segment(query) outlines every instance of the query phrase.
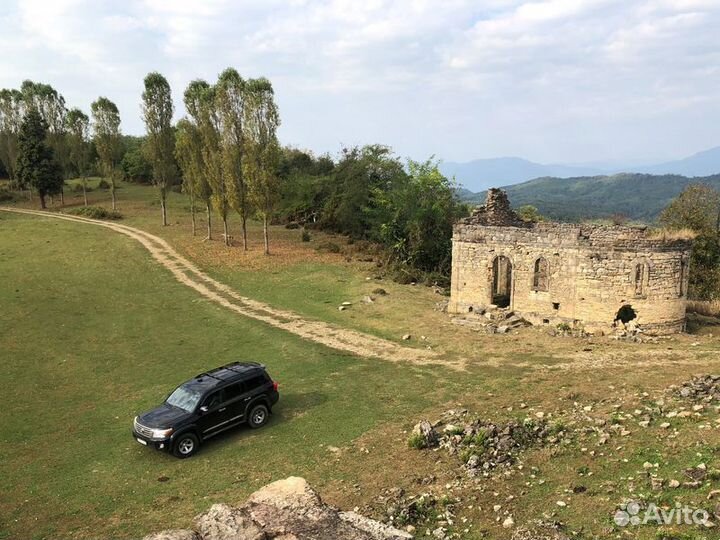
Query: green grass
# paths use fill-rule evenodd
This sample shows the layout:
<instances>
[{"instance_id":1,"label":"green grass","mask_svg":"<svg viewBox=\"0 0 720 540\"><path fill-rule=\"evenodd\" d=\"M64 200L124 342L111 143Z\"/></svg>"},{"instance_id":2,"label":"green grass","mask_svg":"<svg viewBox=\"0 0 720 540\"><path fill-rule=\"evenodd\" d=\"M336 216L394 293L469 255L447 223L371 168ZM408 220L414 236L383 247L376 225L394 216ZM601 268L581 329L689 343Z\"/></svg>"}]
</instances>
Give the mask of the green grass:
<instances>
[{"instance_id":1,"label":"green grass","mask_svg":"<svg viewBox=\"0 0 720 540\"><path fill-rule=\"evenodd\" d=\"M265 482L292 474L303 475L320 486L334 478L321 445L344 446L382 421L411 416L435 401L447 400L456 387L435 368L422 369L347 356L233 314L201 299L193 291L177 283L133 241L107 231L77 224L0 213L0 352L0 380L4 381L0 437L2 460L0 464L0 537L129 537L172 525L189 525L189 518L215 501L237 502ZM140 446L129 436L133 415L158 403L173 386L203 370L238 358L262 361L281 384L282 399L269 425L260 431L236 430L208 444L195 458L183 462Z\"/></svg>"}]
</instances>

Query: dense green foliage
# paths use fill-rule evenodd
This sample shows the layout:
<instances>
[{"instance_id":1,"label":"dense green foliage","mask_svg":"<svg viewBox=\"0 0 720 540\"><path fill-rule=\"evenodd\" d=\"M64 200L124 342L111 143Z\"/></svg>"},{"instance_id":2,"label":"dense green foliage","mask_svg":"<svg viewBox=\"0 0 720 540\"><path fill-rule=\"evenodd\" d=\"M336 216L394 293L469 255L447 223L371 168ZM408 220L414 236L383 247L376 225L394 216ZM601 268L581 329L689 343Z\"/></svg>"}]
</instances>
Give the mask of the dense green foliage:
<instances>
[{"instance_id":1,"label":"dense green foliage","mask_svg":"<svg viewBox=\"0 0 720 540\"><path fill-rule=\"evenodd\" d=\"M344 149L336 163L326 156L318 158L294 149L285 149L280 164L280 176L282 180L282 197L278 213L281 220L345 234L354 239L362 239L381 244L387 252L389 261L396 268L403 270L402 274L417 279L417 273L449 275L451 247L452 225L459 218L467 214L468 208L458 200L453 184L439 172L436 161L420 163L409 161L406 167L386 146L372 145Z\"/></svg>"},{"instance_id":2,"label":"dense green foliage","mask_svg":"<svg viewBox=\"0 0 720 540\"><path fill-rule=\"evenodd\" d=\"M67 213L94 219L107 220L117 220L122 219L122 214L116 211L110 210L96 206L85 206L72 209Z\"/></svg>"},{"instance_id":3,"label":"dense green foliage","mask_svg":"<svg viewBox=\"0 0 720 540\"><path fill-rule=\"evenodd\" d=\"M143 149L144 137L130 136L123 136L124 153L120 163L120 167L124 178L129 181L137 183L148 184L152 182L152 167L147 158Z\"/></svg>"},{"instance_id":4,"label":"dense green foliage","mask_svg":"<svg viewBox=\"0 0 720 540\"><path fill-rule=\"evenodd\" d=\"M610 176L567 178L541 178L505 188L514 207L518 207L529 204L535 206L541 214L553 219L568 221L578 221L590 218L608 218L614 215L621 214L635 220L653 221L658 217L661 211L691 183L699 181L720 189L720 175L694 179L675 175L656 176L644 174L619 174ZM485 193L469 195L463 192L463 199L470 202L483 203Z\"/></svg>"},{"instance_id":5,"label":"dense green foliage","mask_svg":"<svg viewBox=\"0 0 720 540\"><path fill-rule=\"evenodd\" d=\"M691 229L698 234L694 244L691 265L689 294L692 298L700 300L712 300L720 297L720 191L708 185L700 184L691 184L662 211L659 223L671 230Z\"/></svg>"},{"instance_id":6,"label":"dense green foliage","mask_svg":"<svg viewBox=\"0 0 720 540\"><path fill-rule=\"evenodd\" d=\"M53 155L53 151L47 143L47 125L37 110L30 110L24 117L20 130L18 140L18 155L16 163L16 170L18 184L22 187L32 187L39 195L42 208L45 208L45 197L60 193L63 186L62 170Z\"/></svg>"}]
</instances>

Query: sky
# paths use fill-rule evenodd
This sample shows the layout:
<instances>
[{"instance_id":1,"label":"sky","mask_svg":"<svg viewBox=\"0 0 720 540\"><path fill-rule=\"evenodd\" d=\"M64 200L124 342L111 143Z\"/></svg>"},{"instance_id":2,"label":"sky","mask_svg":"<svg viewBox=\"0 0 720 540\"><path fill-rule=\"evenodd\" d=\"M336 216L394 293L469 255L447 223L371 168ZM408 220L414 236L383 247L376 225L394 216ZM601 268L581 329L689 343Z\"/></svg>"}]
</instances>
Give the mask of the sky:
<instances>
[{"instance_id":1,"label":"sky","mask_svg":"<svg viewBox=\"0 0 720 540\"><path fill-rule=\"evenodd\" d=\"M272 80L282 119L280 137L283 144L334 155L347 145L381 143L392 147L402 157L467 161L479 158L518 156L545 163L624 162L640 163L676 159L720 144L720 0L285 0L0 0L0 87L18 87L26 79L49 83L63 94L68 104L89 111L90 103L102 94L119 105L124 133L141 134L140 98L143 78L150 70L163 72L173 88L177 119L183 116L182 93L192 79L214 80L223 69L232 65L246 78L265 76Z\"/></svg>"}]
</instances>

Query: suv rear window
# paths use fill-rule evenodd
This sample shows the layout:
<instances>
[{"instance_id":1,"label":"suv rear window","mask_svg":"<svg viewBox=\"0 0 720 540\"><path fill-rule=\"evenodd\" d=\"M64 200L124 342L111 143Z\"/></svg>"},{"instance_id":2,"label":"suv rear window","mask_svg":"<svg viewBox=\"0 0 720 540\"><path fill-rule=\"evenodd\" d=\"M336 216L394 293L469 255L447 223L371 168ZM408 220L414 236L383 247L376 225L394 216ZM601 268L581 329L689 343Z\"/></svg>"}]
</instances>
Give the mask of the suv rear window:
<instances>
[{"instance_id":1,"label":"suv rear window","mask_svg":"<svg viewBox=\"0 0 720 540\"><path fill-rule=\"evenodd\" d=\"M265 385L268 381L268 380L265 374L257 374L244 382L245 391L255 390L258 387Z\"/></svg>"}]
</instances>

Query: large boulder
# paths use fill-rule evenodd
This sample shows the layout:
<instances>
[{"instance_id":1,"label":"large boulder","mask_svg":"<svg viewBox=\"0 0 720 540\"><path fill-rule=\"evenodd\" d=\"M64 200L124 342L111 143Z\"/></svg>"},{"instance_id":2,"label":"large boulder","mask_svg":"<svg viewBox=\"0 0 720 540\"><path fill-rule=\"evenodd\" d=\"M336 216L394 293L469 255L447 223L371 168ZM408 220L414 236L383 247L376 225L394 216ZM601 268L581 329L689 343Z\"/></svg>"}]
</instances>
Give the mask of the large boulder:
<instances>
[{"instance_id":1,"label":"large boulder","mask_svg":"<svg viewBox=\"0 0 720 540\"><path fill-rule=\"evenodd\" d=\"M292 477L270 484L252 494L244 505L236 508L225 504L215 504L206 512L195 518L195 531L165 531L148 536L143 540L357 540L411 540L413 535L351 512L343 512L323 502L318 494L302 478Z\"/></svg>"}]
</instances>

